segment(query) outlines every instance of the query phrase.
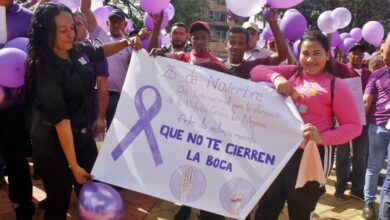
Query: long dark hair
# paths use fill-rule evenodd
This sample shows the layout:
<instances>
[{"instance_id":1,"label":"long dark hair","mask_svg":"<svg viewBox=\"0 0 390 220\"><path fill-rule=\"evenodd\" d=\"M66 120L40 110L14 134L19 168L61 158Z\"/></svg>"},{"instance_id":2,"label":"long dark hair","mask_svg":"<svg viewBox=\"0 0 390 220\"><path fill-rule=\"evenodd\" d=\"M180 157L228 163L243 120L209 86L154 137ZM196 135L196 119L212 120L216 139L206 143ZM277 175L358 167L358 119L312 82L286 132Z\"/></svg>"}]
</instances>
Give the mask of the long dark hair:
<instances>
[{"instance_id":1,"label":"long dark hair","mask_svg":"<svg viewBox=\"0 0 390 220\"><path fill-rule=\"evenodd\" d=\"M62 4L57 4L48 2L50 3L45 3L36 8L33 16L30 30L28 35L29 37L28 52L26 73L25 78L26 90L30 91L32 87L32 80L35 74L49 74L51 71L51 58L53 55L52 48L54 45L56 37L56 23L55 18L63 11L70 13L72 16L72 12L69 8Z\"/></svg>"},{"instance_id":2,"label":"long dark hair","mask_svg":"<svg viewBox=\"0 0 390 220\"><path fill-rule=\"evenodd\" d=\"M319 31L315 30L313 31L309 31L305 33L300 42L298 46L298 54L300 57L301 49L302 45L304 41L315 41L321 44L326 53L330 52L330 47L329 42L326 36L322 33ZM332 65L332 58L330 57L325 66L325 70L333 75L335 75L335 72ZM299 61L297 70L299 75L301 74L303 69Z\"/></svg>"}]
</instances>

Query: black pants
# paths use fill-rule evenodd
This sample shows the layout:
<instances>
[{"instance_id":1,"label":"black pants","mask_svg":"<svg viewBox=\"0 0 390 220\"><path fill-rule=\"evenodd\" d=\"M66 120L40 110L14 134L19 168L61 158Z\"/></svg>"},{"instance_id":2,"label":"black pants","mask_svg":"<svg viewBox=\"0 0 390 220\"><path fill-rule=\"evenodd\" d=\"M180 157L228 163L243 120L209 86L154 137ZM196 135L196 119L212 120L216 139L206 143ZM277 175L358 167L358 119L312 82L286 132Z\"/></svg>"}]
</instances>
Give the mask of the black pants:
<instances>
[{"instance_id":1,"label":"black pants","mask_svg":"<svg viewBox=\"0 0 390 220\"><path fill-rule=\"evenodd\" d=\"M0 150L2 151L7 171L8 171L9 189L9 197L12 202L20 204L16 211L17 212L23 212L27 215L32 215L34 212L34 205L32 202L32 182L28 163L26 159L26 152L30 144L30 139L27 126L27 113L25 105L15 105L6 110L0 111Z\"/></svg>"},{"instance_id":2,"label":"black pants","mask_svg":"<svg viewBox=\"0 0 390 220\"><path fill-rule=\"evenodd\" d=\"M363 191L365 182L365 176L367 165L368 138L368 127L366 124L363 128L362 132L359 136L352 140L353 157L351 157L352 163L352 171L350 171L349 161L348 161L351 154L350 149L350 142L337 146L336 155L336 172L337 180L335 184L336 191L344 192L346 190L348 178L350 175L352 186L350 191L356 195L363 195Z\"/></svg>"},{"instance_id":3,"label":"black pants","mask_svg":"<svg viewBox=\"0 0 390 220\"><path fill-rule=\"evenodd\" d=\"M325 187L319 187L318 182L314 181L306 183L304 187L296 189L295 188L299 167L303 152L303 150L298 149L281 172L268 189L259 202L259 206L255 214L255 220L277 220L287 200L288 206L289 220L306 220L310 219L311 214L314 210L321 195L325 193ZM329 174L333 163L333 147L320 146L319 150L326 178Z\"/></svg>"},{"instance_id":4,"label":"black pants","mask_svg":"<svg viewBox=\"0 0 390 220\"><path fill-rule=\"evenodd\" d=\"M78 194L80 187L76 182L66 160L65 155L60 145L55 128L44 125L38 125L33 132L33 154L37 161L47 195L47 204L44 219L47 220L65 220L67 211L69 207L69 203L73 184L77 194ZM97 150L91 129L88 129L86 133L77 132L73 132L76 156L78 164L88 172L91 171L97 156Z\"/></svg>"}]
</instances>

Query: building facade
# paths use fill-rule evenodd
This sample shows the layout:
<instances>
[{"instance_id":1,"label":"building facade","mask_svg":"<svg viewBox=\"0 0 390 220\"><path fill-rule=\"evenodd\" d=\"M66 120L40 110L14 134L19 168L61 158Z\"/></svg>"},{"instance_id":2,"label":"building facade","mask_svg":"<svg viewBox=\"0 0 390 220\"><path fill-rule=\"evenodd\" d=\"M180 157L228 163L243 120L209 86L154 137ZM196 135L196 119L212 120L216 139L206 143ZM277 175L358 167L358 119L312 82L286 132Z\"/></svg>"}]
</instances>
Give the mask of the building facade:
<instances>
[{"instance_id":1,"label":"building facade","mask_svg":"<svg viewBox=\"0 0 390 220\"><path fill-rule=\"evenodd\" d=\"M204 12L205 17L209 18L209 23L211 31L211 35L210 50L217 56L221 58L226 59L227 55L224 43L226 38L226 34L228 30L227 17L227 10L225 0L209 0L209 6L208 10Z\"/></svg>"}]
</instances>

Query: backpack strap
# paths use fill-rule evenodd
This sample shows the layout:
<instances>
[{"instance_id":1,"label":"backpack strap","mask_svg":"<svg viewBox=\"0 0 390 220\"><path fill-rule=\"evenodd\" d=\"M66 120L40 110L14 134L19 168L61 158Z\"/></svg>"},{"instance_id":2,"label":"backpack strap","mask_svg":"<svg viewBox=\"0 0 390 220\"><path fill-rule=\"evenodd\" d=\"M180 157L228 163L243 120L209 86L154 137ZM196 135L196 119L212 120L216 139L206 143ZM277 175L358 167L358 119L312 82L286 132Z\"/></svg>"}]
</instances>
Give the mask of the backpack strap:
<instances>
[{"instance_id":1,"label":"backpack strap","mask_svg":"<svg viewBox=\"0 0 390 220\"><path fill-rule=\"evenodd\" d=\"M333 107L334 94L335 86L335 75L333 75L331 81L331 88L330 86L331 90L331 110L332 124L332 128L335 128L336 123L336 119L334 114Z\"/></svg>"}]
</instances>

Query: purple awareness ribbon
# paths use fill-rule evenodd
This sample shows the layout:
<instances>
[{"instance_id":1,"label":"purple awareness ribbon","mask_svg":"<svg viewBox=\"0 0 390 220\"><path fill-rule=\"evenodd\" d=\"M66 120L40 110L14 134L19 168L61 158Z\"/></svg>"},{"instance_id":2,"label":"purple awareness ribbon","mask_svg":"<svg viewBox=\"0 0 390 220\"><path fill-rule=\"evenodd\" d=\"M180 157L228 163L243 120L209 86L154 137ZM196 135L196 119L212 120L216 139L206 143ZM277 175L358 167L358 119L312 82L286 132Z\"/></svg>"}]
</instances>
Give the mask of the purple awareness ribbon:
<instances>
[{"instance_id":1,"label":"purple awareness ribbon","mask_svg":"<svg viewBox=\"0 0 390 220\"><path fill-rule=\"evenodd\" d=\"M159 148L154 134L151 126L150 121L157 115L161 108L162 103L160 94L156 88L149 85L147 85L140 88L135 95L134 101L135 107L140 118L128 132L125 136L114 149L111 154L115 162L123 153L135 139L144 129L146 136L150 149L152 153L155 164L157 166L161 165L163 162ZM150 89L154 91L156 95L156 100L148 110L146 110L142 97L143 92L148 89Z\"/></svg>"}]
</instances>

